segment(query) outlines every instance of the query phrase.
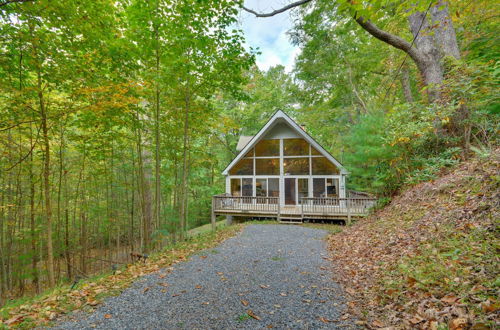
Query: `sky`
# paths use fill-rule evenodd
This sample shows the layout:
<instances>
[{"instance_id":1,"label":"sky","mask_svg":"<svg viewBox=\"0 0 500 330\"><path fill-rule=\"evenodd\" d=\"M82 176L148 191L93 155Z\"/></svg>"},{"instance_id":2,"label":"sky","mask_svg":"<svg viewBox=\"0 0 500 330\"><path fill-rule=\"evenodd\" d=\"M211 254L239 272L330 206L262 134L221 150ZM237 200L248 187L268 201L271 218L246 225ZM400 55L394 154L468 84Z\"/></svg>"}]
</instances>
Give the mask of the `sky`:
<instances>
[{"instance_id":1,"label":"sky","mask_svg":"<svg viewBox=\"0 0 500 330\"><path fill-rule=\"evenodd\" d=\"M280 64L285 66L287 72L291 71L293 67L295 57L299 52L299 48L292 45L286 32L293 26L289 13L285 12L268 18L257 18L251 14L243 11L240 15L240 23L246 37L247 47L259 48L261 55L258 55L256 60L258 67L262 70L266 70L271 67ZM258 12L268 12L282 7L291 2L288 0L244 0L245 6Z\"/></svg>"}]
</instances>

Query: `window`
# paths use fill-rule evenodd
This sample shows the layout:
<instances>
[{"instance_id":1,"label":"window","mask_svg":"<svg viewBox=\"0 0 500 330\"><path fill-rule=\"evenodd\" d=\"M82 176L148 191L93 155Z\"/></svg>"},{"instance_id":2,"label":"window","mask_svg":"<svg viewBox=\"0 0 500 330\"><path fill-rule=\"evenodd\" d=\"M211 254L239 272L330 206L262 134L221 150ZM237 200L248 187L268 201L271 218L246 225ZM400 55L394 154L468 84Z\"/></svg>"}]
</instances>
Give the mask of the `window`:
<instances>
[{"instance_id":1,"label":"window","mask_svg":"<svg viewBox=\"0 0 500 330\"><path fill-rule=\"evenodd\" d=\"M309 158L288 158L284 159L284 171L285 175L309 175Z\"/></svg>"},{"instance_id":2,"label":"window","mask_svg":"<svg viewBox=\"0 0 500 330\"><path fill-rule=\"evenodd\" d=\"M253 148L243 157L246 158L254 157L254 150Z\"/></svg>"},{"instance_id":3,"label":"window","mask_svg":"<svg viewBox=\"0 0 500 330\"><path fill-rule=\"evenodd\" d=\"M313 197L326 197L325 194L325 178L313 178Z\"/></svg>"},{"instance_id":4,"label":"window","mask_svg":"<svg viewBox=\"0 0 500 330\"><path fill-rule=\"evenodd\" d=\"M309 180L305 178L299 178L298 181L298 194L299 202L301 202L301 198L304 197L308 197L309 185Z\"/></svg>"},{"instance_id":5,"label":"window","mask_svg":"<svg viewBox=\"0 0 500 330\"><path fill-rule=\"evenodd\" d=\"M255 147L255 155L256 157L269 156L274 156L279 157L280 155L280 140L260 140Z\"/></svg>"},{"instance_id":6,"label":"window","mask_svg":"<svg viewBox=\"0 0 500 330\"><path fill-rule=\"evenodd\" d=\"M332 175L337 174L339 173L338 168L325 157L312 157L312 175Z\"/></svg>"},{"instance_id":7,"label":"window","mask_svg":"<svg viewBox=\"0 0 500 330\"><path fill-rule=\"evenodd\" d=\"M322 155L318 150L311 146L311 154L314 155Z\"/></svg>"},{"instance_id":8,"label":"window","mask_svg":"<svg viewBox=\"0 0 500 330\"><path fill-rule=\"evenodd\" d=\"M284 156L308 156L309 154L309 144L303 139L283 139Z\"/></svg>"},{"instance_id":9,"label":"window","mask_svg":"<svg viewBox=\"0 0 500 330\"><path fill-rule=\"evenodd\" d=\"M261 159L259 158L257 159L256 160L256 175L278 175L280 174L279 165L280 167L280 162L279 158L265 158Z\"/></svg>"},{"instance_id":10,"label":"window","mask_svg":"<svg viewBox=\"0 0 500 330\"><path fill-rule=\"evenodd\" d=\"M253 175L253 159L241 159L237 164L233 166L229 172L230 175Z\"/></svg>"},{"instance_id":11,"label":"window","mask_svg":"<svg viewBox=\"0 0 500 330\"><path fill-rule=\"evenodd\" d=\"M231 195L237 197L241 196L241 179L237 178L239 179L231 179Z\"/></svg>"},{"instance_id":12,"label":"window","mask_svg":"<svg viewBox=\"0 0 500 330\"><path fill-rule=\"evenodd\" d=\"M252 178L243 178L242 181L242 196L253 196L253 182Z\"/></svg>"},{"instance_id":13,"label":"window","mask_svg":"<svg viewBox=\"0 0 500 330\"><path fill-rule=\"evenodd\" d=\"M277 178L269 178L268 181L268 196L271 197L279 197L279 179Z\"/></svg>"},{"instance_id":14,"label":"window","mask_svg":"<svg viewBox=\"0 0 500 330\"><path fill-rule=\"evenodd\" d=\"M267 197L267 179L263 179L257 178L256 181L256 196L263 197Z\"/></svg>"},{"instance_id":15,"label":"window","mask_svg":"<svg viewBox=\"0 0 500 330\"><path fill-rule=\"evenodd\" d=\"M337 179L330 178L326 179L326 193L327 197L338 197L338 179Z\"/></svg>"}]
</instances>

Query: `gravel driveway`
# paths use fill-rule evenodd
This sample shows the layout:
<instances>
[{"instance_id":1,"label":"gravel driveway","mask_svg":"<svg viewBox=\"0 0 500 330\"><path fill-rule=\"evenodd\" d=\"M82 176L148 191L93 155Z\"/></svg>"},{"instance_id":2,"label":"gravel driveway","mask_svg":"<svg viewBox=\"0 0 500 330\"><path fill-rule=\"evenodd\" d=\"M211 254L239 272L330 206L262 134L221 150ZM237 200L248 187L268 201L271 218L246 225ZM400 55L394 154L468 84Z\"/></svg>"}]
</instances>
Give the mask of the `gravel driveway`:
<instances>
[{"instance_id":1,"label":"gravel driveway","mask_svg":"<svg viewBox=\"0 0 500 330\"><path fill-rule=\"evenodd\" d=\"M324 239L326 231L291 225L248 225L239 236L229 239L214 249L205 250L191 257L189 261L173 265L174 270L161 279L163 271L143 277L119 296L109 298L91 314L77 313L55 327L63 329L87 328L114 329L219 329L294 328L307 329L349 327L345 321L339 321L345 308L339 287L331 278L330 263L324 259L327 255ZM252 313L256 318L247 315Z\"/></svg>"}]
</instances>

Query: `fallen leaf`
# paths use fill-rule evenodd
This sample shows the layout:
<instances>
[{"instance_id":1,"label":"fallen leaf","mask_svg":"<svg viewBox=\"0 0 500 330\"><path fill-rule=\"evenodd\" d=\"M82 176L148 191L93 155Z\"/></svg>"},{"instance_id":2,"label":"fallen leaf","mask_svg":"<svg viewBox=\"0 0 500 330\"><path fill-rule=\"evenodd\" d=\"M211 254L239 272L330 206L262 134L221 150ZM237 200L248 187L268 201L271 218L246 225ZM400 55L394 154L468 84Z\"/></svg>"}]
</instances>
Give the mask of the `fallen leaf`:
<instances>
[{"instance_id":1,"label":"fallen leaf","mask_svg":"<svg viewBox=\"0 0 500 330\"><path fill-rule=\"evenodd\" d=\"M147 288L144 288L143 293L147 293L145 292L149 291L149 287L145 287Z\"/></svg>"},{"instance_id":2,"label":"fallen leaf","mask_svg":"<svg viewBox=\"0 0 500 330\"><path fill-rule=\"evenodd\" d=\"M208 257L205 255L200 256L201 259L204 259Z\"/></svg>"},{"instance_id":3,"label":"fallen leaf","mask_svg":"<svg viewBox=\"0 0 500 330\"><path fill-rule=\"evenodd\" d=\"M112 317L112 315L110 314L106 314L105 313L104 318L109 319L113 318Z\"/></svg>"},{"instance_id":4,"label":"fallen leaf","mask_svg":"<svg viewBox=\"0 0 500 330\"><path fill-rule=\"evenodd\" d=\"M196 285L195 287L196 289L200 289L203 287L200 285Z\"/></svg>"},{"instance_id":5,"label":"fallen leaf","mask_svg":"<svg viewBox=\"0 0 500 330\"><path fill-rule=\"evenodd\" d=\"M385 326L384 325L382 322L378 320L374 320L372 323L372 326L381 328Z\"/></svg>"},{"instance_id":6,"label":"fallen leaf","mask_svg":"<svg viewBox=\"0 0 500 330\"><path fill-rule=\"evenodd\" d=\"M425 320L421 317L417 315L418 316L415 316L409 320L413 325L415 325Z\"/></svg>"},{"instance_id":7,"label":"fallen leaf","mask_svg":"<svg viewBox=\"0 0 500 330\"><path fill-rule=\"evenodd\" d=\"M247 313L249 316L255 319L260 321L261 319L260 317L254 314L252 310L248 310Z\"/></svg>"},{"instance_id":8,"label":"fallen leaf","mask_svg":"<svg viewBox=\"0 0 500 330\"><path fill-rule=\"evenodd\" d=\"M447 295L440 300L445 303L452 305L460 299L458 297L452 294L448 294L450 295Z\"/></svg>"},{"instance_id":9,"label":"fallen leaf","mask_svg":"<svg viewBox=\"0 0 500 330\"><path fill-rule=\"evenodd\" d=\"M324 323L334 322L331 320L327 319L324 317L319 317L319 320L323 322Z\"/></svg>"},{"instance_id":10,"label":"fallen leaf","mask_svg":"<svg viewBox=\"0 0 500 330\"><path fill-rule=\"evenodd\" d=\"M5 321L4 324L8 325L6 326L11 326L15 325L19 323L23 320L24 316L22 315L17 315Z\"/></svg>"},{"instance_id":11,"label":"fallen leaf","mask_svg":"<svg viewBox=\"0 0 500 330\"><path fill-rule=\"evenodd\" d=\"M346 288L345 291L351 295L355 295L356 291L354 289L350 288Z\"/></svg>"},{"instance_id":12,"label":"fallen leaf","mask_svg":"<svg viewBox=\"0 0 500 330\"><path fill-rule=\"evenodd\" d=\"M282 296L287 296L287 294L282 292L282 293L279 294Z\"/></svg>"},{"instance_id":13,"label":"fallen leaf","mask_svg":"<svg viewBox=\"0 0 500 330\"><path fill-rule=\"evenodd\" d=\"M452 320L451 319L448 325L450 329L451 330L461 330L466 328L468 323L466 319L464 318L456 318Z\"/></svg>"},{"instance_id":14,"label":"fallen leaf","mask_svg":"<svg viewBox=\"0 0 500 330\"><path fill-rule=\"evenodd\" d=\"M270 288L269 287L269 285L265 285L261 284L260 287L264 289Z\"/></svg>"},{"instance_id":15,"label":"fallen leaf","mask_svg":"<svg viewBox=\"0 0 500 330\"><path fill-rule=\"evenodd\" d=\"M244 306L248 306L249 302L248 304L248 301L244 300L241 300L241 302Z\"/></svg>"}]
</instances>

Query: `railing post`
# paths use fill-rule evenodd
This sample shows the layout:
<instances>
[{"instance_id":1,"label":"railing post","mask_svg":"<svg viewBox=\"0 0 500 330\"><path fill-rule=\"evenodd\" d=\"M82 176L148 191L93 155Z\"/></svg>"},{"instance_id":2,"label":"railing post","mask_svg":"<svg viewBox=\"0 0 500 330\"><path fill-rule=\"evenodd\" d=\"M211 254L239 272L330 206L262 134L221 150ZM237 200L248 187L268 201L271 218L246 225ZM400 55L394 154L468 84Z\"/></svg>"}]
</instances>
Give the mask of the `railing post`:
<instances>
[{"instance_id":1,"label":"railing post","mask_svg":"<svg viewBox=\"0 0 500 330\"><path fill-rule=\"evenodd\" d=\"M347 224L350 225L351 225L351 216L350 203L351 205L350 201L350 198L347 198Z\"/></svg>"},{"instance_id":2,"label":"railing post","mask_svg":"<svg viewBox=\"0 0 500 330\"><path fill-rule=\"evenodd\" d=\"M300 199L301 205L301 218L303 222L304 216L304 199L302 198Z\"/></svg>"},{"instance_id":3,"label":"railing post","mask_svg":"<svg viewBox=\"0 0 500 330\"><path fill-rule=\"evenodd\" d=\"M280 204L280 200L278 196L277 201L277 221L280 222L281 220L281 216L280 212L281 210Z\"/></svg>"},{"instance_id":4,"label":"railing post","mask_svg":"<svg viewBox=\"0 0 500 330\"><path fill-rule=\"evenodd\" d=\"M212 201L211 218L211 223L212 231L216 232L216 220L215 209L214 205L216 202L217 198L215 197L214 196Z\"/></svg>"}]
</instances>

